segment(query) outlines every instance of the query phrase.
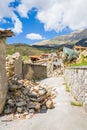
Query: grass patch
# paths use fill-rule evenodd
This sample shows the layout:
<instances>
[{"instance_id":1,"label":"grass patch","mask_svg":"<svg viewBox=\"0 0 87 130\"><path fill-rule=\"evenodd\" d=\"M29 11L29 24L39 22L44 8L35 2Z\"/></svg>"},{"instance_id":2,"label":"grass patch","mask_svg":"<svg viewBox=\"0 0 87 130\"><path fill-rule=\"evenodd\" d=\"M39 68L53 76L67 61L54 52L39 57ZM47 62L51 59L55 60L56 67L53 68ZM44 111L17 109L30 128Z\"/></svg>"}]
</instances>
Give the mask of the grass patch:
<instances>
[{"instance_id":1,"label":"grass patch","mask_svg":"<svg viewBox=\"0 0 87 130\"><path fill-rule=\"evenodd\" d=\"M66 88L66 92L70 92L69 86L66 82L65 76L64 79L65 83L64 84Z\"/></svg>"},{"instance_id":2,"label":"grass patch","mask_svg":"<svg viewBox=\"0 0 87 130\"><path fill-rule=\"evenodd\" d=\"M72 101L69 103L73 106L79 106L79 107L83 106L83 103L81 102L76 101Z\"/></svg>"},{"instance_id":3,"label":"grass patch","mask_svg":"<svg viewBox=\"0 0 87 130\"><path fill-rule=\"evenodd\" d=\"M24 44L12 44L10 45L11 44L7 45L7 55L10 54L11 55L16 52L19 52L21 55L22 57L23 55L25 60L27 58L24 56L30 57L28 56L34 55L38 55L38 56L42 54L43 53L45 52L40 50L36 48L35 48L32 46L31 46Z\"/></svg>"},{"instance_id":4,"label":"grass patch","mask_svg":"<svg viewBox=\"0 0 87 130\"><path fill-rule=\"evenodd\" d=\"M87 62L85 60L84 62L73 64L71 64L71 67L80 66L87 66Z\"/></svg>"},{"instance_id":5,"label":"grass patch","mask_svg":"<svg viewBox=\"0 0 87 130\"><path fill-rule=\"evenodd\" d=\"M82 55L79 57L79 61L76 63L70 65L72 66L87 66L87 55L80 54Z\"/></svg>"},{"instance_id":6,"label":"grass patch","mask_svg":"<svg viewBox=\"0 0 87 130\"><path fill-rule=\"evenodd\" d=\"M66 82L65 84L66 88L66 92L70 92L69 86Z\"/></svg>"},{"instance_id":7,"label":"grass patch","mask_svg":"<svg viewBox=\"0 0 87 130\"><path fill-rule=\"evenodd\" d=\"M29 57L27 56L22 56L22 60L29 60Z\"/></svg>"}]
</instances>

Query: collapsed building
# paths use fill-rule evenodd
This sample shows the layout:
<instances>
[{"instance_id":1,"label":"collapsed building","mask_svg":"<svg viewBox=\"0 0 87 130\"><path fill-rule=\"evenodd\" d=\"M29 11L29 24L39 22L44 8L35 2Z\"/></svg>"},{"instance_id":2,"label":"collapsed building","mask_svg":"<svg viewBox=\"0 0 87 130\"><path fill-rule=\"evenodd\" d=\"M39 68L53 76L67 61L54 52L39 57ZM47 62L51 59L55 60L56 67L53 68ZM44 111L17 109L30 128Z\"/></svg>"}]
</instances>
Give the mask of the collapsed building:
<instances>
[{"instance_id":1,"label":"collapsed building","mask_svg":"<svg viewBox=\"0 0 87 130\"><path fill-rule=\"evenodd\" d=\"M52 76L61 74L61 69L63 68L62 57L61 58L62 54L61 50L58 58L57 57L55 54L41 54L43 55L38 58L33 56L31 57L33 62L34 63L29 63L23 62L19 53L16 53L12 55L8 55L6 58L5 40L7 36L8 37L15 35L9 30L4 30L6 31L0 31L0 44L1 42L0 51L0 115L3 111L4 114L11 114L13 113L14 118L29 118L29 114L31 113L47 111L47 109L55 108L54 107L54 99L56 95L56 93L55 88L50 87L46 85L40 84L40 83L35 81L35 80ZM70 49L64 47L63 52L64 53L66 57L67 55L66 59L71 61L73 59L73 55L76 59L78 56L78 54L74 51ZM87 52L85 56L86 58L87 56ZM55 73L56 71L57 73L57 74ZM60 74L59 72L60 70ZM5 108L4 106L5 104Z\"/></svg>"},{"instance_id":2,"label":"collapsed building","mask_svg":"<svg viewBox=\"0 0 87 130\"><path fill-rule=\"evenodd\" d=\"M34 80L43 78L42 79L47 77L46 72L47 69L46 66L42 65L34 64L29 64L22 62L22 61L21 57L19 53L16 53L12 55L8 55L6 58L6 69L8 80L8 93L5 106L4 109L4 114L9 114L14 113L14 118L18 118L17 117L18 114L20 119L20 117L27 118L31 117L29 115L29 114L37 112L47 111L47 109L50 109L54 107L54 103L53 99L55 98L56 94L56 93L55 89L50 87L46 85L44 85L39 83Z\"/></svg>"},{"instance_id":3,"label":"collapsed building","mask_svg":"<svg viewBox=\"0 0 87 130\"><path fill-rule=\"evenodd\" d=\"M62 62L65 67L69 65L70 64L75 63L77 59L79 56L78 52L75 50L65 47L61 48L60 48L57 53L58 54L58 58L63 60L62 61Z\"/></svg>"},{"instance_id":4,"label":"collapsed building","mask_svg":"<svg viewBox=\"0 0 87 130\"><path fill-rule=\"evenodd\" d=\"M35 67L34 68L37 66L39 66L43 67L42 73L44 74L44 66L45 68L45 73L46 75L44 76L49 77L54 76L52 77L58 76L62 74L63 74L63 67L62 60L58 58L57 54L55 53L43 53L45 54L41 54L40 56L30 56L30 60L31 60L30 64L28 62L28 65L31 65ZM36 58L34 60L34 62L32 58Z\"/></svg>"},{"instance_id":5,"label":"collapsed building","mask_svg":"<svg viewBox=\"0 0 87 130\"><path fill-rule=\"evenodd\" d=\"M87 47L81 46L76 46L76 45L72 48L79 53L80 53L85 50L87 50Z\"/></svg>"},{"instance_id":6,"label":"collapsed building","mask_svg":"<svg viewBox=\"0 0 87 130\"><path fill-rule=\"evenodd\" d=\"M4 113L5 114L13 114L13 118L29 118L29 114L32 113L38 112L47 111L47 109L51 109L54 108L54 103L53 99L55 98L56 94L56 93L55 89L50 87L46 85L40 84L40 83L35 81L31 81L25 76L26 74L24 70L25 70L24 64L21 59L21 57L19 53L16 53L12 55L8 55L6 58L6 45L5 43L6 37L10 37L14 35L12 31L11 33L11 30L2 30L4 31L0 31L0 69L0 114ZM27 74L31 75L30 72L28 69L29 73ZM43 71L43 69L41 68L42 69L41 74ZM32 75L33 73L33 68L32 70ZM39 70L40 72L40 68L38 68ZM33 77L32 78L33 80Z\"/></svg>"}]
</instances>

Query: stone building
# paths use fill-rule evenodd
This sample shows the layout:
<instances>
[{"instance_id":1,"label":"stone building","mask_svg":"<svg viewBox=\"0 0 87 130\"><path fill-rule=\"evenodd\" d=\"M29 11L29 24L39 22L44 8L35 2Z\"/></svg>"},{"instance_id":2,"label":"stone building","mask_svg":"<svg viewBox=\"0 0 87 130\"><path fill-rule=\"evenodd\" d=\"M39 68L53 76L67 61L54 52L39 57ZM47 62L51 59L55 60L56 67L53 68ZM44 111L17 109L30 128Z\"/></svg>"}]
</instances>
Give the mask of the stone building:
<instances>
[{"instance_id":1,"label":"stone building","mask_svg":"<svg viewBox=\"0 0 87 130\"><path fill-rule=\"evenodd\" d=\"M87 47L81 46L76 46L76 45L72 48L75 50L79 53L80 53L85 50L87 50Z\"/></svg>"}]
</instances>

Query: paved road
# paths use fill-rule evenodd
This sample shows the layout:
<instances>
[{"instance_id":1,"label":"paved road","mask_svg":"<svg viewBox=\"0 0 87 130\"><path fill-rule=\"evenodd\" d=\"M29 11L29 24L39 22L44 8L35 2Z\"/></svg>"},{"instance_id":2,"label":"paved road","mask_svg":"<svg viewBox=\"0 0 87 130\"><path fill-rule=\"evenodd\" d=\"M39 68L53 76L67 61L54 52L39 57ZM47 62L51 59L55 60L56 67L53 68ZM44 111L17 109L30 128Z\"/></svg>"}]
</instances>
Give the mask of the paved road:
<instances>
[{"instance_id":1,"label":"paved road","mask_svg":"<svg viewBox=\"0 0 87 130\"><path fill-rule=\"evenodd\" d=\"M71 97L69 93L65 92L65 90L64 81L62 77L57 77L59 78L49 78L42 81L41 82L48 84L48 85L53 86L57 88L58 94L56 100L56 105L55 109L53 109L46 112L48 113L39 114L35 115L32 119L22 120L17 120L10 122L6 123L2 122L1 121L4 117L0 117L0 125L0 130L87 130L87 114L84 113L83 109L79 107L71 106L70 103Z\"/></svg>"}]
</instances>

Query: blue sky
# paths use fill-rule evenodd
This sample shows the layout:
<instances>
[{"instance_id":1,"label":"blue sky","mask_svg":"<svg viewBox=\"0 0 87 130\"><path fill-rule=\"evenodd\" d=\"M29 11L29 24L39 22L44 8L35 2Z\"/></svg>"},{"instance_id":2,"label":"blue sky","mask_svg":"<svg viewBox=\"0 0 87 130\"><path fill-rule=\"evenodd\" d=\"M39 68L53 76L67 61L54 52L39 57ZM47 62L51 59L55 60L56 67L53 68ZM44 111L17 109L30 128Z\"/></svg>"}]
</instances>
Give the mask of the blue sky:
<instances>
[{"instance_id":1,"label":"blue sky","mask_svg":"<svg viewBox=\"0 0 87 130\"><path fill-rule=\"evenodd\" d=\"M47 1L39 0L8 0L4 1L1 1L0 4L0 29L10 29L17 35L13 36L15 37L7 38L7 43L11 43L9 44L16 43L21 43L32 44L38 42L42 40L46 40L54 38L56 36L61 35L68 34L72 31L80 29L85 28L87 27L87 20L85 10L86 12L86 6L87 1L85 0L62 0L45 0Z\"/></svg>"}]
</instances>

